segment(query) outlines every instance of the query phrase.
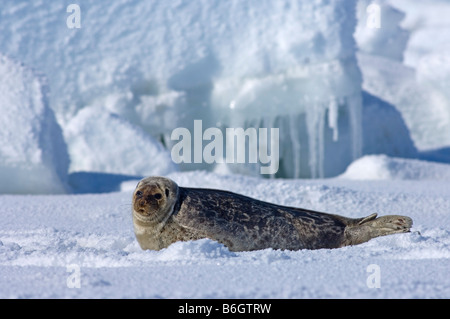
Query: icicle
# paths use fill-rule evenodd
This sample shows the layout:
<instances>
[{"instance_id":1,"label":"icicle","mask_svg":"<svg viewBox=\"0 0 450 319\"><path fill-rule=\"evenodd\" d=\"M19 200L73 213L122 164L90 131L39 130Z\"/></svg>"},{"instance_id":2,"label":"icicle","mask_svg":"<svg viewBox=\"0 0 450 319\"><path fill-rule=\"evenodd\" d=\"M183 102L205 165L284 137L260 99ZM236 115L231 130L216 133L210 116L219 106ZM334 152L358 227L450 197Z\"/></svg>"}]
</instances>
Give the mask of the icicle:
<instances>
[{"instance_id":1,"label":"icicle","mask_svg":"<svg viewBox=\"0 0 450 319\"><path fill-rule=\"evenodd\" d=\"M311 178L315 178L315 165L316 159L315 144L316 146L315 137L315 114L314 110L315 109L311 110L308 109L306 113L307 130L308 134L309 150L309 165L311 174ZM314 108L314 104L312 107Z\"/></svg>"},{"instance_id":2,"label":"icicle","mask_svg":"<svg viewBox=\"0 0 450 319\"><path fill-rule=\"evenodd\" d=\"M329 105L328 110L328 125L333 131L333 141L337 142L338 138L338 108L339 106L335 98L332 98Z\"/></svg>"},{"instance_id":3,"label":"icicle","mask_svg":"<svg viewBox=\"0 0 450 319\"><path fill-rule=\"evenodd\" d=\"M353 160L354 160L360 157L362 153L362 98L360 94L356 94L358 95L347 97L347 104L349 108L350 115L351 131L352 136Z\"/></svg>"},{"instance_id":4,"label":"icicle","mask_svg":"<svg viewBox=\"0 0 450 319\"><path fill-rule=\"evenodd\" d=\"M321 164L319 147L320 149L321 135L319 131L321 124L320 125L322 113L321 110L320 102L316 101L311 105L313 105L312 110L307 110L307 124L309 147L309 154L310 152L309 164L311 172L311 178L317 178L318 173L320 174L319 164Z\"/></svg>"},{"instance_id":5,"label":"icicle","mask_svg":"<svg viewBox=\"0 0 450 319\"><path fill-rule=\"evenodd\" d=\"M319 105L321 106L319 110L318 119L318 149L318 167L317 167L319 175L319 179L324 177L324 160L325 154L324 156L325 142L325 117L326 105Z\"/></svg>"},{"instance_id":6,"label":"icicle","mask_svg":"<svg viewBox=\"0 0 450 319\"><path fill-rule=\"evenodd\" d=\"M301 149L300 136L299 132L297 128L296 117L294 116L290 116L289 118L288 116L289 122L288 121L289 130L289 134L292 146L292 147L294 170L293 178L299 178L300 174L300 170L301 158L300 159L301 152L300 154Z\"/></svg>"}]
</instances>

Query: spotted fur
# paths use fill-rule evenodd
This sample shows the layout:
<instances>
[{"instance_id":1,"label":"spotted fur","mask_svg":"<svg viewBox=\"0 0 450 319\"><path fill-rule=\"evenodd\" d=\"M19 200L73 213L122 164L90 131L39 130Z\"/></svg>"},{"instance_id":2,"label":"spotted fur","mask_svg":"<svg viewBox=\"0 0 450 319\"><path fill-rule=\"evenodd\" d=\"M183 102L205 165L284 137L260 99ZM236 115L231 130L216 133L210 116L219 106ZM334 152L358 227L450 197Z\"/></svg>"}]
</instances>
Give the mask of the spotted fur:
<instances>
[{"instance_id":1,"label":"spotted fur","mask_svg":"<svg viewBox=\"0 0 450 319\"><path fill-rule=\"evenodd\" d=\"M409 231L413 221L408 217L391 215L376 218L376 214L356 219L298 208L282 206L254 199L235 193L221 190L179 187L176 183L169 179L161 177L149 177L142 180L137 186L133 196L133 218L136 237L142 249L158 250L167 247L174 242L209 238L225 245L232 251L248 251L268 248L293 250L306 249L335 248L362 243L378 236Z\"/></svg>"}]
</instances>

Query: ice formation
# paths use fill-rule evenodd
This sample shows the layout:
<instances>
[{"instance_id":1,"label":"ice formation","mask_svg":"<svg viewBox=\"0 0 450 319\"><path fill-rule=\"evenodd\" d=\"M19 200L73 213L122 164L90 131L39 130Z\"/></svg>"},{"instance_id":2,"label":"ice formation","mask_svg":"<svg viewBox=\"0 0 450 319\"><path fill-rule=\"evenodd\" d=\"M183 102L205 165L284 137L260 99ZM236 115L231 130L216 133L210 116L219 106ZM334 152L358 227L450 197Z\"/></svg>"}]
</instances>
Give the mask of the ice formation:
<instances>
[{"instance_id":1,"label":"ice formation","mask_svg":"<svg viewBox=\"0 0 450 319\"><path fill-rule=\"evenodd\" d=\"M412 33L411 21L408 27L402 28L403 14L393 7L392 1L340 0L321 1L267 0L232 1L208 0L170 2L166 1L119 0L108 4L92 0L80 4L79 28L68 23L69 13L65 4L20 0L3 4L0 14L0 51L46 75L51 93L48 101L66 137L72 160L70 172L85 171L132 175L145 172L127 159L131 145L121 145L111 148L109 143L98 143L96 149L106 156L99 162L84 157L78 143L103 138L104 129L89 129L79 122L80 117L95 123L95 118L83 117L84 109L94 110L103 126L110 116L128 133L132 125L146 141L160 141L169 153L174 144L170 137L174 129L184 127L193 132L194 120L202 120L205 127L220 128L224 133L226 128L280 128L280 167L275 177L309 178L335 176L343 172L348 164L368 150L399 156L411 156L412 147L401 120L391 120L391 124L399 124L402 135L389 134L389 140L373 130L374 125L364 125L364 114L368 112L373 116L372 123L381 123L386 113L371 112L376 108L364 105L363 90L395 106L403 118L416 146L421 149L449 145L450 115L446 88L447 68L439 69L445 59L435 51L414 70L401 62L408 52L407 40ZM208 163L181 165L181 169L220 169L224 171L260 176L260 164L248 163L218 168ZM441 86L434 84L435 69L439 71L437 80ZM121 136L117 130L112 136ZM386 111L389 107L377 107Z\"/></svg>"},{"instance_id":2,"label":"ice formation","mask_svg":"<svg viewBox=\"0 0 450 319\"><path fill-rule=\"evenodd\" d=\"M0 193L28 193L32 194L51 193L63 193L67 191L67 173L69 162L66 145L63 138L61 130L47 101L47 89L44 78L35 74L32 70L17 62L5 56L0 53L0 113Z\"/></svg>"},{"instance_id":3,"label":"ice formation","mask_svg":"<svg viewBox=\"0 0 450 319\"><path fill-rule=\"evenodd\" d=\"M296 2L296 9L292 8L284 19L285 11L275 15L275 19L263 19L264 23L249 23L246 44L260 48L250 60L258 67L245 74L234 73L215 80L211 100L211 108L222 125L234 127L280 127L280 146L281 162L278 176L296 178L333 176L343 170L351 161L359 156L361 151L361 79L354 55L354 43L352 35L355 25L354 2L333 1L326 3L312 2ZM237 60L242 60L251 50L235 52ZM261 30L278 30L276 35L270 37ZM339 151L341 156L329 156ZM242 172L242 168L235 167L235 171ZM252 170L247 164L247 172Z\"/></svg>"},{"instance_id":4,"label":"ice formation","mask_svg":"<svg viewBox=\"0 0 450 319\"><path fill-rule=\"evenodd\" d=\"M20 1L5 4L0 14L2 37L0 41L0 49L47 74L52 92L50 102L64 130L73 117L83 108L93 106L114 114L144 129L149 134L163 140L167 148L171 147L170 132L177 127L191 128L195 119L202 119L207 127L279 127L282 167L279 176L290 177L315 177L332 175L342 171L360 153L361 119L361 79L355 58L355 43L352 35L355 27L355 1L268 1L181 1L177 3L162 1L147 2L135 0L107 4L96 1L87 1L80 5L80 28L69 28L65 21L69 15L64 4ZM247 174L260 171L254 164L231 168ZM332 148L343 149L342 156L331 159L328 155Z\"/></svg>"}]
</instances>

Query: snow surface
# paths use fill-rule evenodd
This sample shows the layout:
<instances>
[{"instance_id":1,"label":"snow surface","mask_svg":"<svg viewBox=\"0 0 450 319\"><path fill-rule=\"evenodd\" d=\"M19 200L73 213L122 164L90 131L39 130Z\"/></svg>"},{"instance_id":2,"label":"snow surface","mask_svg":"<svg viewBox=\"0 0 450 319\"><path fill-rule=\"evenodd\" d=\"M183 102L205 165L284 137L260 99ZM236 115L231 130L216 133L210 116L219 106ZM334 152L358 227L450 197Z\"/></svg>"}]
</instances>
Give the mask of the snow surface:
<instances>
[{"instance_id":1,"label":"snow surface","mask_svg":"<svg viewBox=\"0 0 450 319\"><path fill-rule=\"evenodd\" d=\"M438 181L450 181L450 165L446 164L431 163L429 162L417 160L408 160L400 158L392 158L385 155L371 155L369 156L365 156L352 163L340 177L355 180L412 180L425 181L429 180Z\"/></svg>"},{"instance_id":2,"label":"snow surface","mask_svg":"<svg viewBox=\"0 0 450 319\"><path fill-rule=\"evenodd\" d=\"M1 195L2 217L0 221L0 297L5 298L450 298L450 232L447 226L450 222L450 181L439 179L357 181L342 178L307 180L271 180L232 175L220 175L204 172L183 172L168 175L182 186L219 188L230 190L260 199L284 205L297 206L353 217L360 217L376 212L380 214L402 214L412 217L414 221L412 232L374 239L362 245L333 249L286 251L269 249L251 252L231 252L224 246L208 239L176 243L160 251L142 251L134 237L131 214L131 190L138 181L124 183L123 191L105 194L24 196L20 195ZM370 288L373 271L370 265L378 265L380 273L380 288ZM74 267L79 267L80 288L69 288ZM432 169L449 174L449 165L437 165ZM406 165L396 165L397 175L403 175Z\"/></svg>"}]
</instances>

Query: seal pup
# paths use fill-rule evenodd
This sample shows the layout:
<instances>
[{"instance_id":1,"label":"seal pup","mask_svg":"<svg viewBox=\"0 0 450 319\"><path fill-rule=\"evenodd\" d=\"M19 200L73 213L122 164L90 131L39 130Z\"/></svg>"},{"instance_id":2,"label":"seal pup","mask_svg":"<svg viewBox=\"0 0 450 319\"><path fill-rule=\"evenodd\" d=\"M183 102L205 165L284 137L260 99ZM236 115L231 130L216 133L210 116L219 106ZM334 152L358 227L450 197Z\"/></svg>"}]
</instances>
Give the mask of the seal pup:
<instances>
[{"instance_id":1,"label":"seal pup","mask_svg":"<svg viewBox=\"0 0 450 319\"><path fill-rule=\"evenodd\" d=\"M162 177L148 177L141 180L137 185L133 195L132 203L134 231L137 239L142 249L159 250L167 247L175 242L209 238L225 245L231 251L250 251L268 248L292 250L307 249L334 248L363 243L375 237L398 233L409 232L412 225L412 219L406 216L390 215L377 218L377 213L361 218L351 218L299 208L278 205L262 201L224 190L180 187L172 180Z\"/></svg>"}]
</instances>

